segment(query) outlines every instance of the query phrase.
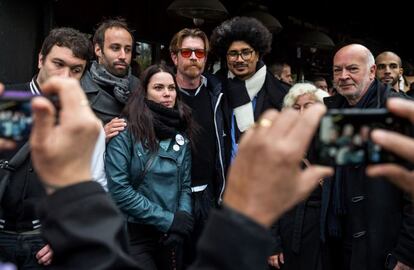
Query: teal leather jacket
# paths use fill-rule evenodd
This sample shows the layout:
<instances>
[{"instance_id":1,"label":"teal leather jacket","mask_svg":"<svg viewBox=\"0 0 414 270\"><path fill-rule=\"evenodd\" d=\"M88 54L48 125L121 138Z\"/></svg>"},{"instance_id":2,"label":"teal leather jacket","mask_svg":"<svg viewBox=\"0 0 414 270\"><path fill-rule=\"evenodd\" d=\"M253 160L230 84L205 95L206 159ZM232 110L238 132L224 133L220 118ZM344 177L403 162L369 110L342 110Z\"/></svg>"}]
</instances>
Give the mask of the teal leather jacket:
<instances>
[{"instance_id":1,"label":"teal leather jacket","mask_svg":"<svg viewBox=\"0 0 414 270\"><path fill-rule=\"evenodd\" d=\"M152 154L140 143L136 142L129 131L125 130L110 140L106 150L105 165L109 192L118 206L126 216L128 222L152 225L162 232L167 232L172 224L175 212L181 210L191 214L191 153L189 141L186 137L183 145L178 145L175 139L160 140L158 151Z\"/></svg>"}]
</instances>

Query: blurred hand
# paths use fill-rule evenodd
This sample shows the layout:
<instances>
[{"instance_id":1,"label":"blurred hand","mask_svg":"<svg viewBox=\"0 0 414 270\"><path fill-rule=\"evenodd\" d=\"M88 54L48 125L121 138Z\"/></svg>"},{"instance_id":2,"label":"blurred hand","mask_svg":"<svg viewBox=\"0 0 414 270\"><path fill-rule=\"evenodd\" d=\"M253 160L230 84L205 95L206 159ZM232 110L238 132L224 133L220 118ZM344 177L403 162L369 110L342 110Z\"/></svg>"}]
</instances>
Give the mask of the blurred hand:
<instances>
[{"instance_id":1,"label":"blurred hand","mask_svg":"<svg viewBox=\"0 0 414 270\"><path fill-rule=\"evenodd\" d=\"M59 98L61 108L59 114L58 124L56 124L56 110L50 101L44 97L35 97L32 102L34 121L30 139L32 158L37 172L46 186L57 188L62 187L91 179L90 167L92 154L100 129L100 123L88 105L87 99L77 80L73 79L53 77L45 83L42 89L45 95L57 94Z\"/></svg>"},{"instance_id":2,"label":"blurred hand","mask_svg":"<svg viewBox=\"0 0 414 270\"><path fill-rule=\"evenodd\" d=\"M194 220L191 214L188 213L184 211L178 211L174 213L174 218L169 230L170 233L176 233L181 235L184 237L189 237L191 232L192 232L194 225Z\"/></svg>"},{"instance_id":3,"label":"blurred hand","mask_svg":"<svg viewBox=\"0 0 414 270\"><path fill-rule=\"evenodd\" d=\"M371 135L374 142L380 145L385 149L398 155L413 163L414 163L414 139L408 137L394 132L382 130L374 130ZM367 167L367 174L372 177L382 176L386 177L391 181L414 196L414 172L396 164L382 164L380 165L375 165ZM397 98L388 99L387 105L388 109L395 114L409 119L414 124L414 102Z\"/></svg>"},{"instance_id":4,"label":"blurred hand","mask_svg":"<svg viewBox=\"0 0 414 270\"><path fill-rule=\"evenodd\" d=\"M268 263L271 267L272 266L277 269L280 269L282 264L284 264L284 257L283 253L278 253L278 254L270 256L268 259Z\"/></svg>"},{"instance_id":5,"label":"blurred hand","mask_svg":"<svg viewBox=\"0 0 414 270\"><path fill-rule=\"evenodd\" d=\"M308 108L309 112L300 116L298 112L290 109L280 112L273 110L266 111L256 125L245 133L241 139L238 153L229 172L227 189L224 198L224 203L229 207L251 218L260 224L268 227L284 212L303 199L307 197L319 182L321 178L331 175L334 171L330 168L319 166L311 166L303 171L300 167L301 161L322 116L326 110L323 105L317 104Z\"/></svg>"},{"instance_id":6,"label":"blurred hand","mask_svg":"<svg viewBox=\"0 0 414 270\"><path fill-rule=\"evenodd\" d=\"M38 263L45 266L51 264L53 255L53 252L49 244L46 245L36 253L36 258L38 261Z\"/></svg>"},{"instance_id":7,"label":"blurred hand","mask_svg":"<svg viewBox=\"0 0 414 270\"><path fill-rule=\"evenodd\" d=\"M104 126L105 133L106 137L106 142L107 142L113 137L119 134L119 132L123 131L127 125L125 119L120 118L116 117L117 118L114 118Z\"/></svg>"}]
</instances>

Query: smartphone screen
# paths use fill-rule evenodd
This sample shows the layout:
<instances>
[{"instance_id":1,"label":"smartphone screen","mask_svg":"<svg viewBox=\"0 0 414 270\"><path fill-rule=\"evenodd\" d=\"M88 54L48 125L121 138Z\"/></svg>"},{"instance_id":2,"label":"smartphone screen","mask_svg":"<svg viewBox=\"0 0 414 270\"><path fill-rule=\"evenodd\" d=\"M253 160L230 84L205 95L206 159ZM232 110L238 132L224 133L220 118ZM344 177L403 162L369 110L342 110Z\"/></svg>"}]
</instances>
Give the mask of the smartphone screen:
<instances>
[{"instance_id":1,"label":"smartphone screen","mask_svg":"<svg viewBox=\"0 0 414 270\"><path fill-rule=\"evenodd\" d=\"M377 128L395 131L407 135L411 135L411 123L407 120L394 115L390 113L385 109L344 109L340 110L329 110L326 115L322 118L319 130L318 129L316 144L318 155L318 159L317 163L332 166L344 166L364 164L387 163L398 163L402 161L399 157L383 149L372 141L370 136L373 129Z\"/></svg>"},{"instance_id":2,"label":"smartphone screen","mask_svg":"<svg viewBox=\"0 0 414 270\"><path fill-rule=\"evenodd\" d=\"M33 96L32 92L27 91L11 90L5 90L0 97L0 138L9 139L18 142L25 140L27 140L30 135L30 132L32 124L31 105L31 100Z\"/></svg>"}]
</instances>

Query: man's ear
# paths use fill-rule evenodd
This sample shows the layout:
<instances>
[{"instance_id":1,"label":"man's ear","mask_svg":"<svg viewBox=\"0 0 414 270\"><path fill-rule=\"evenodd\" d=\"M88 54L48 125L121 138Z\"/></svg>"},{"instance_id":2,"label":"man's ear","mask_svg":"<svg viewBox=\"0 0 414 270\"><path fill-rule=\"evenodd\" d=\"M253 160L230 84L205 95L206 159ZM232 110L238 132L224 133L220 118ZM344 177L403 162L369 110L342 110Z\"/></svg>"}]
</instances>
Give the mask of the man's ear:
<instances>
[{"instance_id":1,"label":"man's ear","mask_svg":"<svg viewBox=\"0 0 414 270\"><path fill-rule=\"evenodd\" d=\"M170 55L171 58L175 66L179 65L178 64L178 55L175 53L171 52Z\"/></svg>"},{"instance_id":2,"label":"man's ear","mask_svg":"<svg viewBox=\"0 0 414 270\"><path fill-rule=\"evenodd\" d=\"M373 65L369 68L369 78L373 80L374 78L375 80L377 67L375 64Z\"/></svg>"},{"instance_id":3,"label":"man's ear","mask_svg":"<svg viewBox=\"0 0 414 270\"><path fill-rule=\"evenodd\" d=\"M99 44L95 44L94 47L94 52L97 58L98 58L98 63L99 61L99 59L102 58L102 50Z\"/></svg>"},{"instance_id":4,"label":"man's ear","mask_svg":"<svg viewBox=\"0 0 414 270\"><path fill-rule=\"evenodd\" d=\"M41 69L42 65L43 67L43 62L44 58L42 54L40 52L38 55L38 69Z\"/></svg>"}]
</instances>

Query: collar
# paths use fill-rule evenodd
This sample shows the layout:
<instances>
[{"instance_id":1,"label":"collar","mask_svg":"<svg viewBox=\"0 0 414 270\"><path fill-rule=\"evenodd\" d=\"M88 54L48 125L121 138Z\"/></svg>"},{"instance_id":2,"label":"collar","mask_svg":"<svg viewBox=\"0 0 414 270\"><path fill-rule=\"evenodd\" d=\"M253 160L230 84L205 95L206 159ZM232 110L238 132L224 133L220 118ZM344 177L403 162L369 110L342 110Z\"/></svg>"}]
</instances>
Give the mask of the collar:
<instances>
[{"instance_id":1,"label":"collar","mask_svg":"<svg viewBox=\"0 0 414 270\"><path fill-rule=\"evenodd\" d=\"M203 86L206 87L207 87L207 78L205 76L201 75L201 83L195 91L195 94L193 95L189 93L189 92L185 90L180 87L178 87L179 91L189 96L197 96Z\"/></svg>"},{"instance_id":2,"label":"collar","mask_svg":"<svg viewBox=\"0 0 414 270\"><path fill-rule=\"evenodd\" d=\"M33 95L42 95L40 88L40 87L37 82L37 73L32 79L30 83L29 84L30 90Z\"/></svg>"}]
</instances>

